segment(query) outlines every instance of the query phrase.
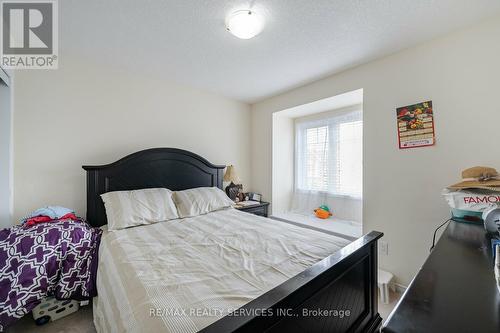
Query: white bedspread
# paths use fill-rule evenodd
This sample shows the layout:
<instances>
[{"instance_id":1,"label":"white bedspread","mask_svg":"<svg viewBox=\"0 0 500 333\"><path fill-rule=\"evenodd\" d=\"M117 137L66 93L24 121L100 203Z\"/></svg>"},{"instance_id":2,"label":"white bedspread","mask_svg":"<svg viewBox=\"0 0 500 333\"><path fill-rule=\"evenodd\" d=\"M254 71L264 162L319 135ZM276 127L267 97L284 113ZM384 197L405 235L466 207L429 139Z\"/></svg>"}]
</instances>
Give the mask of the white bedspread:
<instances>
[{"instance_id":1,"label":"white bedspread","mask_svg":"<svg viewBox=\"0 0 500 333\"><path fill-rule=\"evenodd\" d=\"M191 218L174 220L117 231L104 233L101 241L97 282L99 296L94 299L94 321L98 332L195 332L218 320L230 311L242 306L348 244L347 240L322 233L231 209L227 209Z\"/></svg>"}]
</instances>

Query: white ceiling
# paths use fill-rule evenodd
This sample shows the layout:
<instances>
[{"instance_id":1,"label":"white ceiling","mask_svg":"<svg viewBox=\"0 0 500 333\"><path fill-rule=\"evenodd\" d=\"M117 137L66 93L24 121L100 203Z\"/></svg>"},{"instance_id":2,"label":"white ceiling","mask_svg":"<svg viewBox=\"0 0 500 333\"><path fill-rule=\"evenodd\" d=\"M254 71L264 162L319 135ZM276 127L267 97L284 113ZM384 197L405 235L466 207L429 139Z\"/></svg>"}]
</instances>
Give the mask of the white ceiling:
<instances>
[{"instance_id":1,"label":"white ceiling","mask_svg":"<svg viewBox=\"0 0 500 333\"><path fill-rule=\"evenodd\" d=\"M59 0L60 56L75 54L108 66L115 66L191 86L246 102L252 103L356 65L384 56L500 13L500 0L254 0L250 1L232 0ZM226 31L224 25L225 16L232 11L250 7L266 16L266 26L261 34L250 40L237 39Z\"/></svg>"}]
</instances>

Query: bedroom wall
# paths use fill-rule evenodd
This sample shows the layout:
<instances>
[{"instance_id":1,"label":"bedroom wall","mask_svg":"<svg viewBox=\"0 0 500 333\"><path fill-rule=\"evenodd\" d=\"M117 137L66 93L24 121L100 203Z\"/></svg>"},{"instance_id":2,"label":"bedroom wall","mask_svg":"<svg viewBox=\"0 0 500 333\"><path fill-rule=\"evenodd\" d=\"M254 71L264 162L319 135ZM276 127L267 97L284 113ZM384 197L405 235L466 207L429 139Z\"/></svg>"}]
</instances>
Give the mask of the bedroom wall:
<instances>
[{"instance_id":1,"label":"bedroom wall","mask_svg":"<svg viewBox=\"0 0 500 333\"><path fill-rule=\"evenodd\" d=\"M4 71L0 77L0 229L10 226L11 222L11 199L12 189L11 174L12 140L12 119L11 96L11 89L2 79L4 76ZM5 79L8 80L8 79L5 75Z\"/></svg>"},{"instance_id":2,"label":"bedroom wall","mask_svg":"<svg viewBox=\"0 0 500 333\"><path fill-rule=\"evenodd\" d=\"M275 153L273 155L273 174L272 179L273 183L272 187L273 191L271 200L274 213L289 211L293 197L294 179L294 159L295 137L294 119L286 115L275 113L273 116L273 149Z\"/></svg>"},{"instance_id":3,"label":"bedroom wall","mask_svg":"<svg viewBox=\"0 0 500 333\"><path fill-rule=\"evenodd\" d=\"M498 58L500 51L500 16L496 18L447 36L315 82L253 105L252 110L252 185L254 191L261 191L266 199L271 198L272 150L272 116L274 112L360 88L364 88L364 200L363 213L364 231L379 230L385 233L384 240L388 242L388 256L380 255L380 266L394 273L399 283L407 285L427 257L434 228L449 216L449 211L439 192L449 184L459 180L461 170L474 165L488 165L500 169L500 158L498 154L500 107L498 100L500 69ZM432 100L434 104L437 142L435 147L398 150L397 141L395 108L427 100Z\"/></svg>"},{"instance_id":4,"label":"bedroom wall","mask_svg":"<svg viewBox=\"0 0 500 333\"><path fill-rule=\"evenodd\" d=\"M115 70L68 55L62 54L60 58L60 69L51 71L20 71L16 77L16 113L14 122L15 144L14 168L15 172L14 215L16 219L36 208L46 205L60 205L77 209L78 214L85 217L85 171L80 167L84 164L103 164L113 162L126 155L144 149L158 147L175 147L189 150L199 154L216 164L235 164L245 187L250 184L250 109L248 105L219 96L172 83L166 79L160 81Z\"/></svg>"}]
</instances>

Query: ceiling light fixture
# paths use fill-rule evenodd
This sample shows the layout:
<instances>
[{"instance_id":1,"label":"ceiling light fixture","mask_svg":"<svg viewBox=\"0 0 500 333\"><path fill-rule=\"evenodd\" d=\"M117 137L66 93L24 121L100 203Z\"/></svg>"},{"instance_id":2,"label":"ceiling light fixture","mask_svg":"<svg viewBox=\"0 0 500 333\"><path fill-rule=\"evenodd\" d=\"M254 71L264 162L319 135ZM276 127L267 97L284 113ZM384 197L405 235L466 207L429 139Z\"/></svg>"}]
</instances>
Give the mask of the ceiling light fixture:
<instances>
[{"instance_id":1,"label":"ceiling light fixture","mask_svg":"<svg viewBox=\"0 0 500 333\"><path fill-rule=\"evenodd\" d=\"M264 24L264 19L259 15L255 12L250 10L238 10L229 15L226 21L226 27L229 32L235 36L241 39L249 39L256 36L263 30Z\"/></svg>"}]
</instances>

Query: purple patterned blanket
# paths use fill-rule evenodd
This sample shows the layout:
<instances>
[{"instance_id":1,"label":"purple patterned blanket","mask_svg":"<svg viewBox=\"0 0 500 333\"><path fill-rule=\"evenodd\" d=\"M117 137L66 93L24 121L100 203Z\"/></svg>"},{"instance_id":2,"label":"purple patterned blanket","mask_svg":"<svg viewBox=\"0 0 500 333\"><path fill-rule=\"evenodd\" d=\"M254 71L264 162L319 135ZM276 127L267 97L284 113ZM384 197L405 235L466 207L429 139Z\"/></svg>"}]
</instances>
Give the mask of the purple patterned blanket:
<instances>
[{"instance_id":1,"label":"purple patterned blanket","mask_svg":"<svg viewBox=\"0 0 500 333\"><path fill-rule=\"evenodd\" d=\"M29 228L24 228L19 225L0 231L0 332L8 326L32 310L44 298L49 295L53 295L58 299L67 299L84 300L96 296L95 278L97 269L98 251L102 230L90 227L85 221L62 220L55 222L38 224Z\"/></svg>"}]
</instances>

